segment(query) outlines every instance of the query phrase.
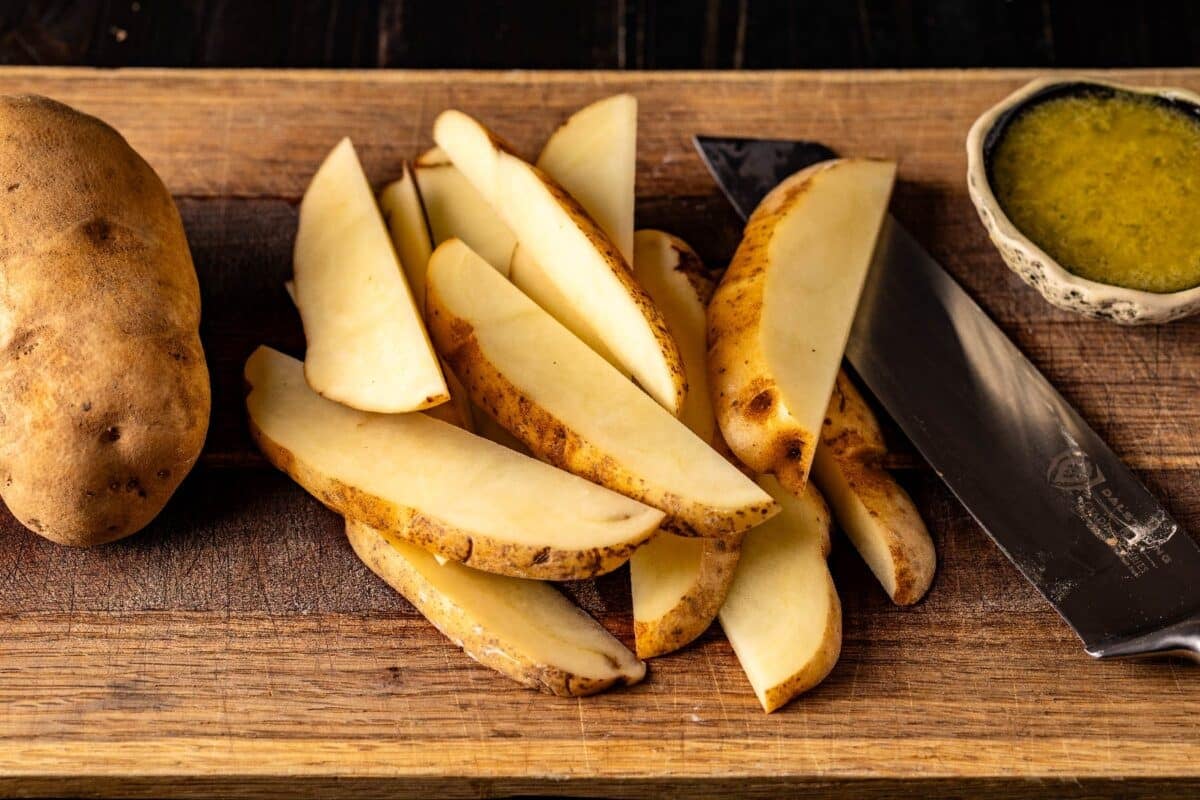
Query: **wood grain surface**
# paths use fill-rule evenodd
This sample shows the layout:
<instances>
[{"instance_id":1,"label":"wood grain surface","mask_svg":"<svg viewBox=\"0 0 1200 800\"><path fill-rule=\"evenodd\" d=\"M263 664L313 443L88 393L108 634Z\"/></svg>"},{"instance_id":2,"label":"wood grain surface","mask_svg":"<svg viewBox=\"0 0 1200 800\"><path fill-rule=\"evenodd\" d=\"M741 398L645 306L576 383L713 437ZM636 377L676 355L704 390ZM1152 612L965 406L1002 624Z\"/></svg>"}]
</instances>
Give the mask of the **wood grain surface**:
<instances>
[{"instance_id":1,"label":"wood grain surface","mask_svg":"<svg viewBox=\"0 0 1200 800\"><path fill-rule=\"evenodd\" d=\"M62 550L0 519L0 792L31 794L205 795L419 796L527 793L769 797L801 789L811 796L889 797L903 788L923 796L1157 796L1200 791L1200 671L1178 662L1096 663L932 475L896 444L903 475L939 544L940 572L929 598L911 610L894 609L845 541L836 541L833 567L846 612L843 659L825 684L774 716L763 715L727 644L715 630L683 653L655 661L644 685L586 700L559 700L522 689L468 660L353 558L336 518L255 455L244 428L240 371L245 356L263 341L297 354L303 339L280 283L288 275L298 199L321 157L343 134L352 136L376 185L398 176L401 161L425 148L435 113L450 105L478 114L528 155L573 108L610 92L633 91L641 100L637 223L682 234L717 269L737 244L738 226L689 146L693 132L819 139L845 153L897 157L902 178L893 209L1192 531L1200 529L1200 318L1156 328L1124 329L1053 310L1009 272L989 245L965 194L963 139L974 116L1032 75L1022 72L762 74L166 72L0 69L0 91L48 94L113 123L161 174L182 209L203 287L205 340L214 382L214 422L201 464L152 528L130 540L89 551ZM625 642L632 644L626 571L566 589ZM1200 87L1200 70L1113 74L1138 83Z\"/></svg>"}]
</instances>

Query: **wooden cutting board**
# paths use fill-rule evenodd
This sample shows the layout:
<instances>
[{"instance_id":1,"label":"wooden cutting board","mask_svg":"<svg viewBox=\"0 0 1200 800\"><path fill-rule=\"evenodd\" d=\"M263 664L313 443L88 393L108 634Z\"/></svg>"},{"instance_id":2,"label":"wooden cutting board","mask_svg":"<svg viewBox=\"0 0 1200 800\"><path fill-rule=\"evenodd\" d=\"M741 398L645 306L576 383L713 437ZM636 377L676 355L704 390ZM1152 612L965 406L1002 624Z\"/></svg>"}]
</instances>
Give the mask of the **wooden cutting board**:
<instances>
[{"instance_id":1,"label":"wooden cutting board","mask_svg":"<svg viewBox=\"0 0 1200 800\"><path fill-rule=\"evenodd\" d=\"M913 609L894 609L845 541L837 541L832 563L844 606L845 644L840 664L824 684L777 714L764 716L718 629L682 653L655 661L644 685L590 699L555 699L518 687L469 660L353 558L337 519L257 456L244 429L240 370L259 342L300 353L303 336L281 285L289 273L298 201L315 166L340 136L351 136L377 186L428 145L434 115L451 105L476 114L530 156L568 112L602 95L629 90L641 99L637 224L682 234L715 269L733 253L740 227L690 147L692 133L819 139L843 153L898 158L901 178L892 209L1194 532L1200 530L1200 317L1160 328L1124 329L1053 310L1008 271L987 241L965 193L964 134L979 112L1033 76L1030 72L684 73L484 73L202 72L0 69L0 91L47 94L112 122L159 172L180 203L201 281L214 399L212 426L202 462L158 521L134 539L90 551L62 550L24 531L4 513L0 538L0 793L247 796L285 790L296 795L411 796L529 793L774 796L799 789L811 796L886 796L904 787L924 796L1147 794L1200 788L1200 668L1179 663L1096 663L928 470L897 445L899 465L939 544L940 572L929 598ZM567 590L622 639L632 644L626 571ZM1112 73L1115 78L1200 89L1200 70Z\"/></svg>"}]
</instances>

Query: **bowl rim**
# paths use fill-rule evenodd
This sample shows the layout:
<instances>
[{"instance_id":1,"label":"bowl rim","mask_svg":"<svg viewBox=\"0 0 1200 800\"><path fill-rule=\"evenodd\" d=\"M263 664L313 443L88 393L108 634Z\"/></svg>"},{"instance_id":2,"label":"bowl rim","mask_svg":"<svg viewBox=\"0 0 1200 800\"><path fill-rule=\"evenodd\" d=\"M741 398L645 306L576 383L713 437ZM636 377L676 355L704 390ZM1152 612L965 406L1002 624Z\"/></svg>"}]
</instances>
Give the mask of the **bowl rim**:
<instances>
[{"instance_id":1,"label":"bowl rim","mask_svg":"<svg viewBox=\"0 0 1200 800\"><path fill-rule=\"evenodd\" d=\"M1183 306L1200 304L1200 284L1186 289L1163 293L1127 288L1084 278L1069 271L1024 234L1010 219L995 196L992 187L985 155L985 145L999 122L1008 120L1010 113L1039 96L1051 87L1075 84L1094 85L1130 93L1160 97L1195 107L1200 115L1200 94L1176 87L1144 87L1083 75L1068 74L1034 79L1014 91L981 114L971 126L966 143L968 162L968 182L972 199L979 210L986 210L992 217L994 234L1004 239L1007 245L1022 249L1041 262L1047 272L1046 277L1062 288L1076 291L1089 302L1107 305L1131 302L1142 308L1161 314Z\"/></svg>"}]
</instances>

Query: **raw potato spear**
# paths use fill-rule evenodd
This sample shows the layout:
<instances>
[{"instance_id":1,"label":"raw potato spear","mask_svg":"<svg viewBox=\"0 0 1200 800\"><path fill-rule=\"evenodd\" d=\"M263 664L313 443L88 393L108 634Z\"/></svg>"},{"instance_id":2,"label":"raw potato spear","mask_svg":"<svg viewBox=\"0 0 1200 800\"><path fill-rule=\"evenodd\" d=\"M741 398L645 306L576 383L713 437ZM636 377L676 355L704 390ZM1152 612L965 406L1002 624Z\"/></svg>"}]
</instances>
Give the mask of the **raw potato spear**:
<instances>
[{"instance_id":1,"label":"raw potato spear","mask_svg":"<svg viewBox=\"0 0 1200 800\"><path fill-rule=\"evenodd\" d=\"M379 196L379 206L387 225L390 237L418 309L423 311L425 292L425 272L432 249L429 229L413 175L407 163L402 167L402 177L385 187Z\"/></svg>"},{"instance_id":2,"label":"raw potato spear","mask_svg":"<svg viewBox=\"0 0 1200 800\"><path fill-rule=\"evenodd\" d=\"M895 164L865 159L844 159L821 163L791 176L774 189L752 214L739 247L708 308L709 371L715 411L722 434L736 456L757 474L773 474L794 493L804 491L826 410L893 185Z\"/></svg>"},{"instance_id":3,"label":"raw potato spear","mask_svg":"<svg viewBox=\"0 0 1200 800\"><path fill-rule=\"evenodd\" d=\"M724 600L738 559L738 546L718 540L682 537L663 530L635 552L630 561L630 572L636 646L639 657L646 658L667 654L688 644L709 628ZM660 231L646 230L636 233L634 272L664 315L681 352L690 389L680 419L705 442L712 442L717 433L707 390L705 333L705 305L714 288L698 256L682 240Z\"/></svg>"},{"instance_id":4,"label":"raw potato spear","mask_svg":"<svg viewBox=\"0 0 1200 800\"><path fill-rule=\"evenodd\" d=\"M544 582L498 575L464 566L361 523L347 521L345 531L356 554L377 575L404 596L432 624L473 659L529 687L561 696L587 696L617 685L632 685L645 676L645 665L595 621Z\"/></svg>"},{"instance_id":5,"label":"raw potato spear","mask_svg":"<svg viewBox=\"0 0 1200 800\"><path fill-rule=\"evenodd\" d=\"M514 250L509 270L509 278L525 294L610 364L628 378L633 378L605 343L604 337L591 318L585 315L579 307L572 304L544 270L535 262L528 252L518 245Z\"/></svg>"},{"instance_id":6,"label":"raw potato spear","mask_svg":"<svg viewBox=\"0 0 1200 800\"><path fill-rule=\"evenodd\" d=\"M392 241L413 294L415 302L423 317L425 302L425 275L433 246L429 227L411 169L406 162L400 179L387 186L380 195L380 207L386 221ZM468 430L474 430L473 411L466 390L444 363L439 359L450 401L426 410L429 415Z\"/></svg>"},{"instance_id":7,"label":"raw potato spear","mask_svg":"<svg viewBox=\"0 0 1200 800\"><path fill-rule=\"evenodd\" d=\"M472 658L526 686L559 696L586 696L617 686L636 684L645 676L646 666L593 619L547 583L486 573L452 562L440 565L433 555L390 534L359 523L347 522L345 531L356 554L376 574L404 596L431 623Z\"/></svg>"},{"instance_id":8,"label":"raw potato spear","mask_svg":"<svg viewBox=\"0 0 1200 800\"><path fill-rule=\"evenodd\" d=\"M669 513L674 531L737 541L741 533L778 511L772 499L683 425L495 271L460 241L450 240L437 248L429 263L427 320L438 350L470 392L473 402L520 439L540 458Z\"/></svg>"},{"instance_id":9,"label":"raw potato spear","mask_svg":"<svg viewBox=\"0 0 1200 800\"><path fill-rule=\"evenodd\" d=\"M504 220L521 247L557 289L564 307L548 310L557 318L574 315L583 316L624 370L659 403L675 413L681 407L687 389L679 352L659 311L633 277L629 267L607 235L563 188L535 167L519 159L496 136L466 114L452 110L441 113L434 125L434 140Z\"/></svg>"},{"instance_id":10,"label":"raw potato spear","mask_svg":"<svg viewBox=\"0 0 1200 800\"><path fill-rule=\"evenodd\" d=\"M714 293L715 284L698 255L683 239L658 230L642 230L635 235L634 274L660 310L679 348L690 390L678 415L680 420L703 440L712 444L718 434L712 405L707 372L706 308Z\"/></svg>"},{"instance_id":11,"label":"raw potato spear","mask_svg":"<svg viewBox=\"0 0 1200 800\"><path fill-rule=\"evenodd\" d=\"M474 431L474 420L473 411L468 394L465 389L449 369L439 359L439 363L442 367L449 395L451 401L424 410L420 412L470 431ZM296 300L294 281L289 280L284 283L285 290L294 304Z\"/></svg>"},{"instance_id":12,"label":"raw potato spear","mask_svg":"<svg viewBox=\"0 0 1200 800\"><path fill-rule=\"evenodd\" d=\"M636 161L637 101L632 95L618 95L595 102L574 114L547 140L536 166L564 188L615 244L627 266L632 265ZM510 278L532 299L621 372L633 377L605 342L605 322L587 314L585 309L575 304L557 287L551 274L541 268L529 253L518 246L514 251L510 267ZM693 395L689 384L687 397Z\"/></svg>"},{"instance_id":13,"label":"raw potato spear","mask_svg":"<svg viewBox=\"0 0 1200 800\"><path fill-rule=\"evenodd\" d=\"M648 542L638 549L630 560L630 572L636 649L639 658L653 658L679 650L692 642L710 627L727 595L739 557L739 545L717 539L680 536L661 530Z\"/></svg>"},{"instance_id":14,"label":"raw potato spear","mask_svg":"<svg viewBox=\"0 0 1200 800\"><path fill-rule=\"evenodd\" d=\"M499 271L507 276L516 241L512 233L487 202L439 148L433 148L420 156L414 166L414 173L435 246L451 238L460 238Z\"/></svg>"},{"instance_id":15,"label":"raw potato spear","mask_svg":"<svg viewBox=\"0 0 1200 800\"><path fill-rule=\"evenodd\" d=\"M262 346L250 358L245 367L251 434L270 462L288 474L324 504L345 517L388 532L442 556L484 570L520 577L561 580L589 577L615 569L659 527L663 513L423 414L382 415L358 411L319 397L304 383L301 362ZM504 279L485 266L498 281Z\"/></svg>"},{"instance_id":16,"label":"raw potato spear","mask_svg":"<svg viewBox=\"0 0 1200 800\"><path fill-rule=\"evenodd\" d=\"M297 306L302 318L307 344L304 372L309 385L320 395L360 410L388 413L415 411L438 405L448 400L448 391L373 194L349 139L343 139L331 152L312 179L301 203L294 253L294 279Z\"/></svg>"},{"instance_id":17,"label":"raw potato spear","mask_svg":"<svg viewBox=\"0 0 1200 800\"><path fill-rule=\"evenodd\" d=\"M553 133L535 164L565 189L589 214L611 239L627 264L633 264L637 125L637 99L630 94L620 94L597 101L577 111Z\"/></svg>"},{"instance_id":18,"label":"raw potato spear","mask_svg":"<svg viewBox=\"0 0 1200 800\"><path fill-rule=\"evenodd\" d=\"M830 513L816 489L809 485L799 497L791 494L772 476L762 476L758 482L784 507L780 514L747 534L732 584L719 616L723 629L765 712L770 713L821 682L832 670L840 655L842 632L841 604L826 562L830 546Z\"/></svg>"},{"instance_id":19,"label":"raw potato spear","mask_svg":"<svg viewBox=\"0 0 1200 800\"><path fill-rule=\"evenodd\" d=\"M931 584L936 568L936 556L934 545L926 527L910 497L879 464L887 450L877 421L865 401L844 372L839 372L827 413L813 468L813 478L832 506L836 519L892 600L899 605L910 605L921 599Z\"/></svg>"}]
</instances>

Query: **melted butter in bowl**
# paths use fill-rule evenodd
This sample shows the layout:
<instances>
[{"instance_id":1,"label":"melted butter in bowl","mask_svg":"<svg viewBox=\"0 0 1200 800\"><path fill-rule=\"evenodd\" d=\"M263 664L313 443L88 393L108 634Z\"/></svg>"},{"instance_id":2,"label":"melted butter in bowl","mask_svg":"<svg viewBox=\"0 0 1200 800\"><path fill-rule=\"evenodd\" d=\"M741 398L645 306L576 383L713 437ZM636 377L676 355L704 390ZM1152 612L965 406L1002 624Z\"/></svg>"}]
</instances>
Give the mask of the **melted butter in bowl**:
<instances>
[{"instance_id":1,"label":"melted butter in bowl","mask_svg":"<svg viewBox=\"0 0 1200 800\"><path fill-rule=\"evenodd\" d=\"M1200 312L1200 96L1182 89L1143 89L1097 79L1035 79L979 116L967 138L968 190L987 232L1009 267L1055 306L1093 317L1125 324L1161 323Z\"/></svg>"},{"instance_id":2,"label":"melted butter in bowl","mask_svg":"<svg viewBox=\"0 0 1200 800\"><path fill-rule=\"evenodd\" d=\"M1070 272L1087 279L1126 288L1160 293L1174 292L1200 285L1200 117L1183 107L1154 96L1081 85L1079 90L1040 100L1022 109L1004 128L992 152L989 171L995 196L1010 219L1022 232Z\"/></svg>"}]
</instances>

